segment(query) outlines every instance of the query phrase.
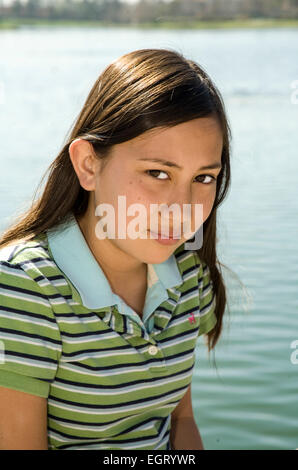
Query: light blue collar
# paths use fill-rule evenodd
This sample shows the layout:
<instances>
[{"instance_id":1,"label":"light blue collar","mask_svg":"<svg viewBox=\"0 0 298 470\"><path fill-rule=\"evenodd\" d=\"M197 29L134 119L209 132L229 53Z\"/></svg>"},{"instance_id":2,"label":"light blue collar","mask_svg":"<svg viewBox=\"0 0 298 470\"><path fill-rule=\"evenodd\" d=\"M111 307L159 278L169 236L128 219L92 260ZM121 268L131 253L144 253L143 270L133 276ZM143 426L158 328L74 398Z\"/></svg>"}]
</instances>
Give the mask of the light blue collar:
<instances>
[{"instance_id":1,"label":"light blue collar","mask_svg":"<svg viewBox=\"0 0 298 470\"><path fill-rule=\"evenodd\" d=\"M113 292L109 283L101 267L93 255L87 243L75 217L72 215L69 222L61 228L47 230L47 236L49 245L49 249L59 269L63 272L80 294L81 301L84 306L90 309L99 309L105 307L109 307L117 304L120 312L134 317L137 314L118 295ZM180 271L178 267L175 255L173 253L167 260L159 264L148 264L147 289L145 303L143 311L143 321L145 321L158 306L169 297L166 289L179 286L183 283Z\"/></svg>"}]
</instances>

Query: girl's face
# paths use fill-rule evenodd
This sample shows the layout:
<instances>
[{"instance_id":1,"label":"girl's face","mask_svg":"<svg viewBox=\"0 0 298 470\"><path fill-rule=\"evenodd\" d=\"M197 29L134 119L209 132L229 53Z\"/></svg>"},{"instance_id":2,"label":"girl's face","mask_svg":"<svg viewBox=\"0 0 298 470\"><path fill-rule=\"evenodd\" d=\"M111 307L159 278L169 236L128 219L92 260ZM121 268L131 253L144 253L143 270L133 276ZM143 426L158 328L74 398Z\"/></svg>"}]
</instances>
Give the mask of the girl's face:
<instances>
[{"instance_id":1,"label":"girl's face","mask_svg":"<svg viewBox=\"0 0 298 470\"><path fill-rule=\"evenodd\" d=\"M159 204L164 203L169 207L174 203L178 204L182 215L183 204L192 204L192 230L196 231L194 204L203 204L203 222L207 219L212 209L216 193L216 179L220 171L222 147L222 134L218 121L213 118L199 118L175 126L171 128L153 129L129 141L114 146L112 153L102 172L98 174L95 192L95 206L101 203L109 203L115 208L115 239L109 239L120 249L131 254L146 263L162 262L170 256L173 251L187 239L183 235L183 226L181 226L181 238L177 240L175 244L168 245L162 244L150 236L150 204ZM130 221L138 215L128 216L126 211L125 239L118 238L118 195L126 196L126 209L130 204L137 203L141 204L146 208L147 218L147 238L132 239L128 234L127 226ZM173 215L169 211L169 234L174 224ZM158 233L162 233L161 221L162 217L159 213ZM218 164L218 168L201 170L200 168ZM153 162L153 158L165 161Z\"/></svg>"},{"instance_id":2,"label":"girl's face","mask_svg":"<svg viewBox=\"0 0 298 470\"><path fill-rule=\"evenodd\" d=\"M164 261L183 243L194 235L183 236L183 204L191 204L191 229L194 233L199 227L195 225L195 217L194 204L203 204L203 222L207 219L212 209L216 193L216 180L221 169L221 158L223 142L221 129L217 120L211 117L195 119L169 128L153 129L131 140L114 146L110 155L102 168L100 159L96 161L96 170L94 180L94 190L89 198L88 215L89 223L94 220L93 228L102 217L95 216L95 208L102 203L107 203L114 207L115 213L115 238L107 238L96 242L108 248L108 243L114 254L119 250L144 263L160 263ZM174 203L180 207L181 221L179 225L181 237L173 244L161 244L150 235L150 204L163 204L169 208ZM143 230L147 238L141 238L133 239L129 236L128 223L137 217L138 213L128 216L126 211L130 205L135 203L142 204L146 211L147 217L147 223ZM126 210L124 222L125 238L118 238L118 196L126 196ZM169 235L174 225L173 214L169 211ZM165 232L160 223L163 216L159 212L158 222L158 233Z\"/></svg>"}]
</instances>

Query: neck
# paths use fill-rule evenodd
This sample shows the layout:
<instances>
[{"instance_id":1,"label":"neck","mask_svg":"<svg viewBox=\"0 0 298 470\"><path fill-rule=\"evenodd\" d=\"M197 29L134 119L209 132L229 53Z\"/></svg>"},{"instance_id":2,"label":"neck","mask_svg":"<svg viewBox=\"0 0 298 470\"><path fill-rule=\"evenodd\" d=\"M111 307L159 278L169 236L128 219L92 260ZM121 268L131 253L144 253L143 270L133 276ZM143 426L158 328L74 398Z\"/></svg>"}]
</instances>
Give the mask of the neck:
<instances>
[{"instance_id":1,"label":"neck","mask_svg":"<svg viewBox=\"0 0 298 470\"><path fill-rule=\"evenodd\" d=\"M147 264L140 261L121 250L107 238L103 239L97 239L95 232L95 226L97 222L95 217L91 218L88 211L82 216L76 218L77 222L88 245L92 253L96 260L100 265L104 272L110 280L114 279L115 282L128 281L139 278L137 277L143 278L143 275L147 273Z\"/></svg>"}]
</instances>

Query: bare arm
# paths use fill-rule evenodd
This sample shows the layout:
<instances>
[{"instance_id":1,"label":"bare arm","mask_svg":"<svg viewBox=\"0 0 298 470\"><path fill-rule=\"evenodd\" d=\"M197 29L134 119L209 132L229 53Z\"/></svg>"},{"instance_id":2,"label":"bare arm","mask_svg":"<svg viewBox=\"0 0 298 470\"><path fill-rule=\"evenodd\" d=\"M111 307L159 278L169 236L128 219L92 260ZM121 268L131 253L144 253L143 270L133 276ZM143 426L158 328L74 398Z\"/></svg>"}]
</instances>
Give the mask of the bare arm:
<instances>
[{"instance_id":1,"label":"bare arm","mask_svg":"<svg viewBox=\"0 0 298 470\"><path fill-rule=\"evenodd\" d=\"M203 443L193 415L191 395L191 385L189 385L188 390L172 413L171 416L171 427L170 436L171 448L174 450L204 450Z\"/></svg>"},{"instance_id":2,"label":"bare arm","mask_svg":"<svg viewBox=\"0 0 298 470\"><path fill-rule=\"evenodd\" d=\"M3 387L0 386L0 450L48 450L47 429L47 399L45 398Z\"/></svg>"}]
</instances>

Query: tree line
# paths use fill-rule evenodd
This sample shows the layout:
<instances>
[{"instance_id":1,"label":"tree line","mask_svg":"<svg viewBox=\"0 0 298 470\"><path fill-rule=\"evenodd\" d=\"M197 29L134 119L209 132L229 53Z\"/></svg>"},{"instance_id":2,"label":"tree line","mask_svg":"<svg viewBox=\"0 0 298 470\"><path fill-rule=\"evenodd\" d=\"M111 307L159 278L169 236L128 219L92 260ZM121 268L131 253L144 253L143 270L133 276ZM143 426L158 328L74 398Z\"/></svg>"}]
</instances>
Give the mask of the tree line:
<instances>
[{"instance_id":1,"label":"tree line","mask_svg":"<svg viewBox=\"0 0 298 470\"><path fill-rule=\"evenodd\" d=\"M9 5L3 5L0 0L0 19L15 17L20 18L39 18L55 20L94 20L118 23L135 23L150 22L200 20L204 21L244 19L249 18L271 18L298 19L298 0L138 0L134 5L123 0L29 0L25 1L15 0Z\"/></svg>"}]
</instances>

